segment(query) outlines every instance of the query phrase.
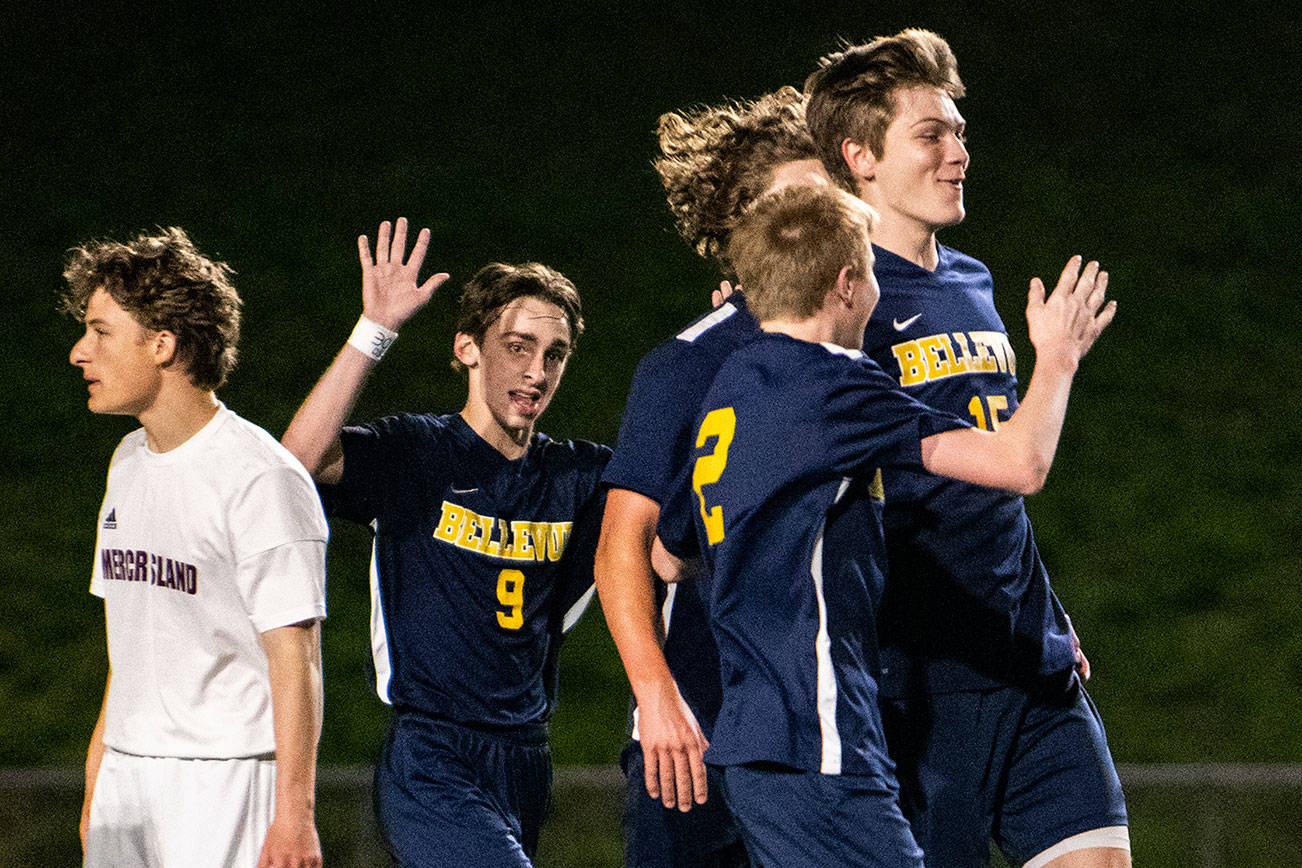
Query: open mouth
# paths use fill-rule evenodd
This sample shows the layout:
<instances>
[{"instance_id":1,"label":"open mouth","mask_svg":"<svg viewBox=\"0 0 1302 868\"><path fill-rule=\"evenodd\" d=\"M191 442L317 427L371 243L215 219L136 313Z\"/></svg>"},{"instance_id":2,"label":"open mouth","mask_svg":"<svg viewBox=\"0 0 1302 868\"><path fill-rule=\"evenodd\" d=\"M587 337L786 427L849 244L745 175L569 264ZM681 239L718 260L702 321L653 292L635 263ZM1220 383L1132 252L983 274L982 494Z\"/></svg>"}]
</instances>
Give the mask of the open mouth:
<instances>
[{"instance_id":1,"label":"open mouth","mask_svg":"<svg viewBox=\"0 0 1302 868\"><path fill-rule=\"evenodd\" d=\"M509 393L510 402L517 412L526 417L531 418L539 414L541 407L542 392L520 391L514 390Z\"/></svg>"}]
</instances>

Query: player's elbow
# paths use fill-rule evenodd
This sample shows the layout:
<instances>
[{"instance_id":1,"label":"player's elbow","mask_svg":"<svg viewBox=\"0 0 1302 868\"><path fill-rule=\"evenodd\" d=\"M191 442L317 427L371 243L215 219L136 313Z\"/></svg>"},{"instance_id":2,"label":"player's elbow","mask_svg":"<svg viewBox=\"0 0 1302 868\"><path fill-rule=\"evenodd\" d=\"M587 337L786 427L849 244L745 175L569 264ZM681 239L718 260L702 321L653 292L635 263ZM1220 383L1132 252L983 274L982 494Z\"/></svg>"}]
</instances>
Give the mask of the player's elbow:
<instances>
[{"instance_id":1,"label":"player's elbow","mask_svg":"<svg viewBox=\"0 0 1302 868\"><path fill-rule=\"evenodd\" d=\"M1051 461L1031 451L1008 465L1008 476L1003 487L1022 496L1034 495L1043 489L1049 473Z\"/></svg>"},{"instance_id":2,"label":"player's elbow","mask_svg":"<svg viewBox=\"0 0 1302 868\"><path fill-rule=\"evenodd\" d=\"M1037 476L1029 476L1011 487L1012 492L1025 497L1036 494L1043 489L1047 475L1041 475Z\"/></svg>"},{"instance_id":3,"label":"player's elbow","mask_svg":"<svg viewBox=\"0 0 1302 868\"><path fill-rule=\"evenodd\" d=\"M337 439L323 447L314 444L309 440L296 436L291 428L281 439L281 443L303 466L314 481L325 484L337 484L342 477L343 463L343 453L341 444Z\"/></svg>"}]
</instances>

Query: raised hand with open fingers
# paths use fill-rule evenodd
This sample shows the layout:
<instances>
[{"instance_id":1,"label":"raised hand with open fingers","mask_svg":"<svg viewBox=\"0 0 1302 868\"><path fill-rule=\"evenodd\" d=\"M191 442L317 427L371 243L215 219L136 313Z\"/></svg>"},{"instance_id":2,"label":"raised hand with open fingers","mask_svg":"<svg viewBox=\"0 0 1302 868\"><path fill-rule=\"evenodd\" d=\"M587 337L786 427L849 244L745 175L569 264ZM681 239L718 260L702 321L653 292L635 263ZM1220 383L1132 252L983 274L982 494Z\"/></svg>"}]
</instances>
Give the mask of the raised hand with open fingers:
<instances>
[{"instance_id":1,"label":"raised hand with open fingers","mask_svg":"<svg viewBox=\"0 0 1302 868\"><path fill-rule=\"evenodd\" d=\"M1073 256L1066 265L1052 294L1046 299L1045 285L1038 277L1031 280L1026 313L1031 340L1036 349L1038 361L1054 358L1073 371L1115 315L1117 302L1110 301L1104 304L1109 273L1101 270L1096 260L1083 265L1081 256Z\"/></svg>"},{"instance_id":2,"label":"raised hand with open fingers","mask_svg":"<svg viewBox=\"0 0 1302 868\"><path fill-rule=\"evenodd\" d=\"M447 273L435 273L422 284L418 284L418 276L429 243L430 233L428 228L421 229L408 258L405 253L408 220L400 217L393 226L386 220L379 225L374 258L366 235L358 237L359 257L363 274L363 316L395 332L430 301L435 290L450 277Z\"/></svg>"}]
</instances>

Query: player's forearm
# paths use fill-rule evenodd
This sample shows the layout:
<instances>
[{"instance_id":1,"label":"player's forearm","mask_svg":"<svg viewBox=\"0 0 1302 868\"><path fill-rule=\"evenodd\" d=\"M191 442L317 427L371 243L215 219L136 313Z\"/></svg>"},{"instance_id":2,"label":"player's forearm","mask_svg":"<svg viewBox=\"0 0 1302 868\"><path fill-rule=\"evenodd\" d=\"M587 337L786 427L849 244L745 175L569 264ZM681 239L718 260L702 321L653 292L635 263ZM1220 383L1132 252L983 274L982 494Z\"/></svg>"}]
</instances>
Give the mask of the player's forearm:
<instances>
[{"instance_id":1,"label":"player's forearm","mask_svg":"<svg viewBox=\"0 0 1302 868\"><path fill-rule=\"evenodd\" d=\"M1071 386L1077 366L1075 362L1055 356L1038 360L1024 399L1012 417L994 432L995 438L1009 441L1008 446L1015 468L1020 468L1023 484L1015 489L1027 494L1034 493L1043 487L1053 462L1065 418Z\"/></svg>"},{"instance_id":2,"label":"player's forearm","mask_svg":"<svg viewBox=\"0 0 1302 868\"><path fill-rule=\"evenodd\" d=\"M323 711L323 689L318 623L298 625L270 630L262 635L262 644L268 660L276 749L276 815L289 814L309 818L314 814L317 749L321 731Z\"/></svg>"},{"instance_id":3,"label":"player's forearm","mask_svg":"<svg viewBox=\"0 0 1302 868\"><path fill-rule=\"evenodd\" d=\"M343 457L339 441L340 432L350 415L363 388L366 378L377 362L347 343L301 405L282 438L282 443L304 466L317 482L336 483L342 477Z\"/></svg>"},{"instance_id":4,"label":"player's forearm","mask_svg":"<svg viewBox=\"0 0 1302 868\"><path fill-rule=\"evenodd\" d=\"M621 489L612 489L608 494L600 540L595 558L594 576L607 624L636 695L672 679L661 648L661 631L655 604L655 575L651 558L659 509L658 504L646 497Z\"/></svg>"},{"instance_id":5,"label":"player's forearm","mask_svg":"<svg viewBox=\"0 0 1302 868\"><path fill-rule=\"evenodd\" d=\"M639 548L608 541L604 536L597 554L594 574L603 612L611 634L636 694L643 682L671 677L660 646L661 636L655 605L655 577L652 570L649 547L644 555Z\"/></svg>"},{"instance_id":6,"label":"player's forearm","mask_svg":"<svg viewBox=\"0 0 1302 868\"><path fill-rule=\"evenodd\" d=\"M922 441L923 463L930 472L977 484L1009 490L1024 495L1033 494L1043 488L1053 461L1065 416L1075 365L1054 360L1037 365L1024 400L1012 417L993 432L970 429L950 431L928 437Z\"/></svg>"},{"instance_id":7,"label":"player's forearm","mask_svg":"<svg viewBox=\"0 0 1302 868\"><path fill-rule=\"evenodd\" d=\"M85 765L85 785L80 827L81 844L84 850L89 822L90 809L97 779L105 751L104 734L109 682L112 678L109 672L99 715L89 743Z\"/></svg>"}]
</instances>

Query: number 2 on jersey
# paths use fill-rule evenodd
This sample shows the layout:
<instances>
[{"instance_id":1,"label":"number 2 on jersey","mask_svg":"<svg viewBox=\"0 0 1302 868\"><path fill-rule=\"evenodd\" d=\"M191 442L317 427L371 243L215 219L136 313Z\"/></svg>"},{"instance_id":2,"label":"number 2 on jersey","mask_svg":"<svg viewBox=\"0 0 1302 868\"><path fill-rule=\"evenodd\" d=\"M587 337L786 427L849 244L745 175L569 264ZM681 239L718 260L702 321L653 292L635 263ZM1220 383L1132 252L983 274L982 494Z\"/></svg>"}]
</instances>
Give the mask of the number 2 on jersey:
<instances>
[{"instance_id":1,"label":"number 2 on jersey","mask_svg":"<svg viewBox=\"0 0 1302 868\"><path fill-rule=\"evenodd\" d=\"M710 411L702 421L696 441L698 449L711 437L717 438L713 451L697 459L693 469L692 486L699 499L701 516L707 533L707 540L710 545L718 544L724 537L724 520L721 506L707 507L702 487L718 482L727 463L728 450L735 433L736 422L735 411L731 406Z\"/></svg>"},{"instance_id":2,"label":"number 2 on jersey","mask_svg":"<svg viewBox=\"0 0 1302 868\"><path fill-rule=\"evenodd\" d=\"M980 395L974 395L968 405L969 413L975 418L977 427L982 430L998 431L999 423L998 411L1007 410L1009 401L1005 395L986 395L984 406ZM988 405L990 415L987 417L985 409Z\"/></svg>"},{"instance_id":3,"label":"number 2 on jersey","mask_svg":"<svg viewBox=\"0 0 1302 868\"><path fill-rule=\"evenodd\" d=\"M524 584L525 578L522 571L515 569L504 569L500 572L497 587L497 599L500 605L506 608L508 612L496 611L497 621L502 628L510 630L519 630L523 624Z\"/></svg>"}]
</instances>

